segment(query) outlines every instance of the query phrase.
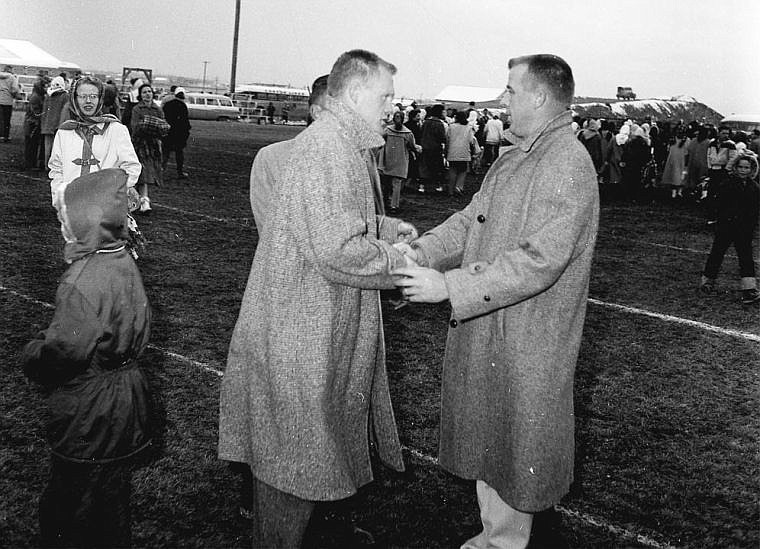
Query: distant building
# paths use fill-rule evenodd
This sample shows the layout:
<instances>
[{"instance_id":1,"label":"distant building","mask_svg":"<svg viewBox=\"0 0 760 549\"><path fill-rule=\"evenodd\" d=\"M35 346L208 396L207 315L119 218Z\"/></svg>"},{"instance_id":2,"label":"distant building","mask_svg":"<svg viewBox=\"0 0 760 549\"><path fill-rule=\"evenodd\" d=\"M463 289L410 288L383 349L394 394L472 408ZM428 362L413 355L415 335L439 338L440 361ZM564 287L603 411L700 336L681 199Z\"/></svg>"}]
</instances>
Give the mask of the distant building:
<instances>
[{"instance_id":1,"label":"distant building","mask_svg":"<svg viewBox=\"0 0 760 549\"><path fill-rule=\"evenodd\" d=\"M467 108L470 102L474 102L477 109L490 108L503 108L505 105L505 88L489 88L466 86L447 86L434 97L435 101L445 103L447 107L459 109Z\"/></svg>"}]
</instances>

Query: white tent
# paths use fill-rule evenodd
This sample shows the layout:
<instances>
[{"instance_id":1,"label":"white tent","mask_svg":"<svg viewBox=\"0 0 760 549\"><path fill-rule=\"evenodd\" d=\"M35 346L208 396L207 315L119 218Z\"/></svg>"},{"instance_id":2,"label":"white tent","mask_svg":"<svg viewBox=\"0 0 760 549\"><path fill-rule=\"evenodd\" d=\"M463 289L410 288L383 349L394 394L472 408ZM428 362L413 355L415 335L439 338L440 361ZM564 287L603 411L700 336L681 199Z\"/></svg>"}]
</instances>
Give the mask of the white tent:
<instances>
[{"instance_id":1,"label":"white tent","mask_svg":"<svg viewBox=\"0 0 760 549\"><path fill-rule=\"evenodd\" d=\"M8 65L12 66L17 74L32 74L41 69L46 70L65 70L68 72L72 72L80 70L79 66L73 63L62 61L28 41L11 39L0 39L0 68Z\"/></svg>"}]
</instances>

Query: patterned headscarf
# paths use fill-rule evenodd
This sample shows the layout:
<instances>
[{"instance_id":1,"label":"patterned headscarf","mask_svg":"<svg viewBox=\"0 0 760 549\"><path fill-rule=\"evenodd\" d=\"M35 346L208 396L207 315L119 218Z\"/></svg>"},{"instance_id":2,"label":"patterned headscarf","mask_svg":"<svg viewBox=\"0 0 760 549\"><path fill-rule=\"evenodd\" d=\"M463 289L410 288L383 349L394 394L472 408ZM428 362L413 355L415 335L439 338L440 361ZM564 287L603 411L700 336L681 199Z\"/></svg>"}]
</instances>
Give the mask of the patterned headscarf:
<instances>
[{"instance_id":1,"label":"patterned headscarf","mask_svg":"<svg viewBox=\"0 0 760 549\"><path fill-rule=\"evenodd\" d=\"M118 121L118 118L110 114L99 116L102 111L104 102L104 84L97 78L87 76L80 78L73 84L69 99L69 107L73 118L61 124L60 129L77 129L81 127L87 128L103 122L109 122ZM98 91L98 103L94 114L89 116L82 112L77 100L77 91L83 84L88 84L96 87Z\"/></svg>"},{"instance_id":2,"label":"patterned headscarf","mask_svg":"<svg viewBox=\"0 0 760 549\"><path fill-rule=\"evenodd\" d=\"M86 76L77 80L72 87L69 100L70 113L74 117L60 124L59 129L66 130L73 130L83 139L83 149L80 157L72 161L81 167L80 176L89 174L91 164L100 166L99 159L94 157L92 149L93 137L104 133L110 123L119 121L117 117L111 114L99 116L102 110L104 101L104 86L100 80L93 77ZM82 112L77 101L77 91L84 84L94 85L98 90L98 103L94 114L89 116ZM99 123L104 123L103 130L98 127Z\"/></svg>"}]
</instances>

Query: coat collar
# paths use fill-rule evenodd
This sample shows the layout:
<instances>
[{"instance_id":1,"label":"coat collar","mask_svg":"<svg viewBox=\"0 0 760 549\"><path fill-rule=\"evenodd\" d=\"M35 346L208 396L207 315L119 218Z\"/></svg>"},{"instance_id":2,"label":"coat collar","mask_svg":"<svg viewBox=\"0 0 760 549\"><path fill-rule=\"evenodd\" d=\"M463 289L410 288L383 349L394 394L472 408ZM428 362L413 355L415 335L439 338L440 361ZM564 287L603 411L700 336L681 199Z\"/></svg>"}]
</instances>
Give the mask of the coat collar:
<instances>
[{"instance_id":1,"label":"coat collar","mask_svg":"<svg viewBox=\"0 0 760 549\"><path fill-rule=\"evenodd\" d=\"M382 136L374 131L356 112L337 99L329 96L324 99L324 110L335 118L338 124L351 142L358 148L362 150L384 146L384 140Z\"/></svg>"},{"instance_id":2,"label":"coat collar","mask_svg":"<svg viewBox=\"0 0 760 549\"><path fill-rule=\"evenodd\" d=\"M569 130L572 119L572 112L568 110L561 113L548 121L532 134L524 138L516 136L508 130L505 131L507 139L516 145L524 152L529 152L541 136L565 127Z\"/></svg>"}]
</instances>

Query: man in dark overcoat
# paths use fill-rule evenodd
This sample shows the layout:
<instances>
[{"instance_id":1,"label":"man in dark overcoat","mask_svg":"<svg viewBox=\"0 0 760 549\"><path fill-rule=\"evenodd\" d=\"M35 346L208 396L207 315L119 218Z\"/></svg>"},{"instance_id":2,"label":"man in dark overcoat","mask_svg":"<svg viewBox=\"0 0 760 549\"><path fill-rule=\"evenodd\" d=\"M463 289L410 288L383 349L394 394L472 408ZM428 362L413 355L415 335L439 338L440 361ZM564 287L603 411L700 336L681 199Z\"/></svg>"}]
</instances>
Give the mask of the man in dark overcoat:
<instances>
[{"instance_id":1,"label":"man in dark overcoat","mask_svg":"<svg viewBox=\"0 0 760 549\"><path fill-rule=\"evenodd\" d=\"M184 150L188 141L191 127L188 109L185 103L185 90L181 86L174 89L174 97L163 104L163 110L166 120L170 126L170 132L162 139L163 145L163 150L162 167L166 170L171 150L175 152L177 175L178 179L185 179L189 176L184 170Z\"/></svg>"},{"instance_id":2,"label":"man in dark overcoat","mask_svg":"<svg viewBox=\"0 0 760 549\"><path fill-rule=\"evenodd\" d=\"M515 145L505 149L487 173L480 191L466 207L404 249L421 266L396 270L397 284L410 301L429 302L450 301L452 312L444 362L439 460L444 468L462 477L475 480L484 531L464 543L463 548L526 548L531 530L533 514L553 506L567 491L572 480L574 456L573 378L585 315L591 262L597 233L599 201L596 172L588 154L572 133L569 107L575 90L571 69L562 59L552 55L533 55L510 60L508 89L512 124L506 138Z\"/></svg>"}]
</instances>

